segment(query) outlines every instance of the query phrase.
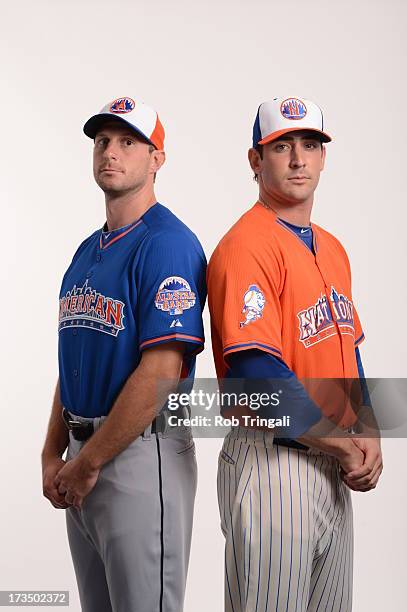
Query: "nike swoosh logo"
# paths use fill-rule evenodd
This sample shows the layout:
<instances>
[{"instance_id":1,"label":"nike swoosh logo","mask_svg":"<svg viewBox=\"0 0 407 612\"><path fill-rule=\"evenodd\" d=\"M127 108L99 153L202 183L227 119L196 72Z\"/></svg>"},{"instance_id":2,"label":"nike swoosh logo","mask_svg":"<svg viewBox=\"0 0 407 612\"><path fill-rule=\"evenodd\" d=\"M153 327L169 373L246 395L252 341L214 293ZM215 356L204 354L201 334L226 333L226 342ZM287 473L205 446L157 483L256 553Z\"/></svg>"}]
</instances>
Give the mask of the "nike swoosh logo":
<instances>
[{"instance_id":1,"label":"nike swoosh logo","mask_svg":"<svg viewBox=\"0 0 407 612\"><path fill-rule=\"evenodd\" d=\"M304 229L303 227L301 230L301 234L305 233L309 231L309 228Z\"/></svg>"}]
</instances>

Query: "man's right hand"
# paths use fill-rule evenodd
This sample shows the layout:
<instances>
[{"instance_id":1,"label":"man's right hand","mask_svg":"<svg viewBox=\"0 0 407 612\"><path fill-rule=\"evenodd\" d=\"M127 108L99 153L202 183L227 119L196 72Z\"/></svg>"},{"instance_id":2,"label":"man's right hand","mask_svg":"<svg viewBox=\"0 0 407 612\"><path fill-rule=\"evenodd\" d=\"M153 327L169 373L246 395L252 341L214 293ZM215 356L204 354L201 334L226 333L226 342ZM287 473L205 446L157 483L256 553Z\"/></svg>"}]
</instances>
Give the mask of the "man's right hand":
<instances>
[{"instance_id":1,"label":"man's right hand","mask_svg":"<svg viewBox=\"0 0 407 612\"><path fill-rule=\"evenodd\" d=\"M57 457L47 458L42 460L43 495L48 499L55 508L60 509L65 509L71 506L70 504L66 504L65 495L61 495L55 485L54 480L56 475L66 462L58 456Z\"/></svg>"}]
</instances>

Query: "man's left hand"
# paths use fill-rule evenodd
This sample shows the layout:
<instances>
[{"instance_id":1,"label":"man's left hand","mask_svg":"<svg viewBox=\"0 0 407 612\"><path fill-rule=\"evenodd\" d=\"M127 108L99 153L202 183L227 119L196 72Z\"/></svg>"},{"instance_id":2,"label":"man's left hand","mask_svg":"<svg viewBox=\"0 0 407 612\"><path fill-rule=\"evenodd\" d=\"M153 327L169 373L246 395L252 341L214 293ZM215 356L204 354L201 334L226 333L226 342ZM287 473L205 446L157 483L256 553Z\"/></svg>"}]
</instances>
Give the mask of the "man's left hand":
<instances>
[{"instance_id":1,"label":"man's left hand","mask_svg":"<svg viewBox=\"0 0 407 612\"><path fill-rule=\"evenodd\" d=\"M60 494L65 496L66 502L79 510L82 506L84 498L91 492L95 485L99 476L100 470L89 466L79 453L74 459L67 462L57 474L54 481L57 488Z\"/></svg>"},{"instance_id":2,"label":"man's left hand","mask_svg":"<svg viewBox=\"0 0 407 612\"><path fill-rule=\"evenodd\" d=\"M364 463L360 468L346 474L342 472L341 477L344 483L352 490L366 492L375 488L383 469L381 447L379 438L373 438L353 437L352 442L365 454Z\"/></svg>"}]
</instances>

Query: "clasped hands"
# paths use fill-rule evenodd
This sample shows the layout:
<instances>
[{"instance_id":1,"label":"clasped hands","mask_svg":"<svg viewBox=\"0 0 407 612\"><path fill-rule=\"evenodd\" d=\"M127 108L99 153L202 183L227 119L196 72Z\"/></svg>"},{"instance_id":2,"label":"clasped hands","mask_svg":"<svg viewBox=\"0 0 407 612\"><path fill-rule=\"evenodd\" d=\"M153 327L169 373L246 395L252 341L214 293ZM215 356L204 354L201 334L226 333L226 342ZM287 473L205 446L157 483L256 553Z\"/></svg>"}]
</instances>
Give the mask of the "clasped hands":
<instances>
[{"instance_id":1,"label":"clasped hands","mask_svg":"<svg viewBox=\"0 0 407 612\"><path fill-rule=\"evenodd\" d=\"M355 447L352 452L345 457L338 459L341 467L341 479L351 490L356 491L366 492L375 488L383 469L382 455L381 450L380 439L373 437L353 437L349 439Z\"/></svg>"},{"instance_id":2,"label":"clasped hands","mask_svg":"<svg viewBox=\"0 0 407 612\"><path fill-rule=\"evenodd\" d=\"M85 497L89 494L96 484L101 469L90 466L88 462L79 454L74 458L66 462L59 457L55 457L51 460L47 461L43 469L43 492L45 497L47 497L55 508L65 509L71 506L81 510Z\"/></svg>"}]
</instances>

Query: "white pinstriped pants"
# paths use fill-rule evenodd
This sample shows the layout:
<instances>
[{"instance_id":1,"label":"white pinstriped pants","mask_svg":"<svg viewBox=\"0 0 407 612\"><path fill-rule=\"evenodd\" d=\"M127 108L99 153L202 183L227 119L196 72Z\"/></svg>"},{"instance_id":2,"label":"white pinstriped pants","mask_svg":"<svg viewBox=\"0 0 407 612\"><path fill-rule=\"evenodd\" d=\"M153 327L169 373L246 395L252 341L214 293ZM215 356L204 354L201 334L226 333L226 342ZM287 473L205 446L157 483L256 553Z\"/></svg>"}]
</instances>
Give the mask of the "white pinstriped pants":
<instances>
[{"instance_id":1,"label":"white pinstriped pants","mask_svg":"<svg viewBox=\"0 0 407 612\"><path fill-rule=\"evenodd\" d=\"M353 523L350 491L340 479L338 461L332 457L314 450L299 450L273 444L273 433L234 427L226 437L219 457L217 482L221 527L226 539L225 554L225 612L350 612L352 608L353 560Z\"/></svg>"}]
</instances>

